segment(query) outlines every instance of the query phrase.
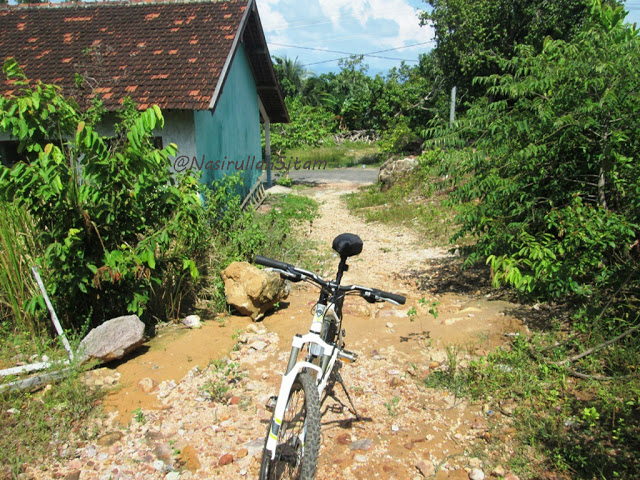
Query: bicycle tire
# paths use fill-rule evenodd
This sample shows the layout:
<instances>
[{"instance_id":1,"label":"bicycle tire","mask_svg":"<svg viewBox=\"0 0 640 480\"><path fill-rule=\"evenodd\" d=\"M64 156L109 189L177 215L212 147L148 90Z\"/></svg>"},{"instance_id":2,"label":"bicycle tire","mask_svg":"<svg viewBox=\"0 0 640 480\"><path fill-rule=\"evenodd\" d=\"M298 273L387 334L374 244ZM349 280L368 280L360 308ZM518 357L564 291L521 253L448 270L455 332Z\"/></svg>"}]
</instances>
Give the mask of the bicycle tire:
<instances>
[{"instance_id":1,"label":"bicycle tire","mask_svg":"<svg viewBox=\"0 0 640 480\"><path fill-rule=\"evenodd\" d=\"M278 435L276 457L273 461L269 450L263 449L259 478L261 480L278 480L282 479L313 480L316 472L320 443L320 409L319 396L315 380L308 372L300 372L294 382L287 403ZM306 430L303 446L295 445L295 465L292 465L292 443L297 435L292 431L293 427L300 426L300 421ZM301 391L304 396L304 412L300 415L288 416L290 406L292 401ZM266 432L268 440L271 427L271 422ZM283 458L288 452L288 458ZM295 420L294 426L290 424Z\"/></svg>"}]
</instances>

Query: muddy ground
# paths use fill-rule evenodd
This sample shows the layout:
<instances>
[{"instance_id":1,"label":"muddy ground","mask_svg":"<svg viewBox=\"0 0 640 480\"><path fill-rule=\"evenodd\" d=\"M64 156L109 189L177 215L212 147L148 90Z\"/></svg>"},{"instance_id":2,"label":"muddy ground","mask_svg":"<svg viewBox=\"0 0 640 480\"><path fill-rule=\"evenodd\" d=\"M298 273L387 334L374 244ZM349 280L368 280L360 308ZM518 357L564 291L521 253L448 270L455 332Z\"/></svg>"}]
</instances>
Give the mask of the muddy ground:
<instances>
[{"instance_id":1,"label":"muddy ground","mask_svg":"<svg viewBox=\"0 0 640 480\"><path fill-rule=\"evenodd\" d=\"M321 202L320 215L305 232L327 253L334 236L345 231L357 234L364 240L364 252L353 260L343 280L407 295L406 306L370 305L355 296L346 301L344 311L347 347L359 355L357 363L343 365L340 372L362 419L358 421L339 385L322 405L322 440L317 479L361 479L482 478L478 475L513 478L506 468L511 432L508 410L482 402L471 404L443 391L427 388L423 380L434 372L448 369L446 346L455 344L462 362L505 344L509 334L526 330L527 308L500 299L487 285L485 272L460 272L459 260L445 248L425 247L429 242L409 231L365 222L347 212L341 196L359 187L351 182L317 185L302 192ZM292 335L306 332L317 293L312 287L296 285L280 309L254 325L248 318L229 316L206 319L200 331L168 326L131 358L91 373L88 383L114 387L103 402L108 416L97 421L98 438L94 441L79 440L59 446L57 454L49 463L29 469L36 478L105 479L214 479L257 478L262 445L271 414L263 407L270 395L275 395L287 360ZM321 274L332 275L337 267L338 258L329 254ZM221 382L229 389L215 401L208 392ZM418 300L439 301L437 319ZM231 369L210 364L213 360L228 357L237 365ZM496 442L503 444L502 455L489 454ZM413 306L418 315L406 315Z\"/></svg>"}]
</instances>

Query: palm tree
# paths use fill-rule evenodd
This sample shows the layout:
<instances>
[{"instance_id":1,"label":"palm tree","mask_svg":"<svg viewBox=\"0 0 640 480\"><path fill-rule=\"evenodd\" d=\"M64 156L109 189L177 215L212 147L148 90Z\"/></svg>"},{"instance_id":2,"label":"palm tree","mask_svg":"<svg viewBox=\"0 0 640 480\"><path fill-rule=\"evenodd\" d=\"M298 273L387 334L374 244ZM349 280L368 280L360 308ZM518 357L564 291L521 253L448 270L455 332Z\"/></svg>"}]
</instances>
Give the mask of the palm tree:
<instances>
[{"instance_id":1,"label":"palm tree","mask_svg":"<svg viewBox=\"0 0 640 480\"><path fill-rule=\"evenodd\" d=\"M281 57L274 56L273 59L277 79L282 91L285 96L295 96L301 93L304 85L305 81L312 73L305 69L297 57L293 60L290 58L285 56Z\"/></svg>"}]
</instances>

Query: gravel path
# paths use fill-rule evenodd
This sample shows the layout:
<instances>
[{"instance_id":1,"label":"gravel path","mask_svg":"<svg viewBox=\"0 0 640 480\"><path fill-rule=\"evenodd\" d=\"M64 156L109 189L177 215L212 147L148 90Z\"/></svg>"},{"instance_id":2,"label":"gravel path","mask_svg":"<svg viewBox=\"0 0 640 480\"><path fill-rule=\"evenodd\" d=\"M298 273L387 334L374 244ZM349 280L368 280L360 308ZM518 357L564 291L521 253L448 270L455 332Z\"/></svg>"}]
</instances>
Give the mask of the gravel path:
<instances>
[{"instance_id":1,"label":"gravel path","mask_svg":"<svg viewBox=\"0 0 640 480\"><path fill-rule=\"evenodd\" d=\"M329 245L337 233L348 232L359 234L364 242L364 250L345 277L345 282L361 283L406 294L410 300L405 307L369 306L362 303L345 304L345 315L349 315L350 347L361 355L356 363L343 365L341 372L363 421L357 421L340 387L324 401L322 409L322 438L317 479L480 479L493 473L504 477L507 457L489 457L488 444L496 435L505 442L509 433L499 429L508 424L508 417L493 412L490 405L471 405L443 391L426 388L423 379L435 371L447 371L447 356L443 349L448 335L465 328L488 329L492 324L502 338L505 304L487 305L477 298L443 297L442 316L436 321L414 301L421 295L401 274L431 259L448 255L444 249L422 247L421 239L406 230L398 231L382 225L371 225L348 213L339 197L357 187L357 183L339 182L312 189L307 193L321 202L320 218L314 221L311 236ZM303 289L292 292L289 305L258 324L250 324L238 339L237 347L219 364L194 366L181 381L164 381L158 385L149 379L140 379L138 389L157 398L157 408L140 410L126 426L119 425L114 412L96 422L97 436L88 440L78 438L66 444L57 444L57 454L48 463L28 468L30 479L256 479L264 437L271 414L263 407L270 396L276 393L288 355L291 335L300 331L301 319L314 303L314 292ZM102 368L89 383L110 384L117 380L117 372ZM413 304L418 308L418 320L412 323L407 319L407 308ZM198 335L205 330L193 330L188 335Z\"/></svg>"}]
</instances>

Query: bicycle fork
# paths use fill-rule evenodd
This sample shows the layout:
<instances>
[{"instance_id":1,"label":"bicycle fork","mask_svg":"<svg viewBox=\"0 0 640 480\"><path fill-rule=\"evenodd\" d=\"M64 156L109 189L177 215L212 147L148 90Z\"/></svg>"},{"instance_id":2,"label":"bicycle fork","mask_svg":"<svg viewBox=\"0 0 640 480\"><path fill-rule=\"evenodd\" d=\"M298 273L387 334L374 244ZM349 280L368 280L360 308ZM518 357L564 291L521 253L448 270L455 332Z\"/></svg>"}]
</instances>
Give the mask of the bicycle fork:
<instances>
[{"instance_id":1,"label":"bicycle fork","mask_svg":"<svg viewBox=\"0 0 640 480\"><path fill-rule=\"evenodd\" d=\"M278 435L287 406L291 390L297 376L303 369L313 370L317 373L318 385L318 393L320 396L326 385L328 375L324 375L325 370L319 366L306 361L297 362L298 354L305 344L317 345L321 350L323 354L323 367L326 359L327 366L333 366L338 354L337 349L323 341L317 333L310 332L303 336L296 334L293 339L291 352L286 372L283 376L276 402L270 429L265 448L271 452L271 460L275 459ZM304 435L306 431L306 418L300 441L304 448Z\"/></svg>"}]
</instances>

